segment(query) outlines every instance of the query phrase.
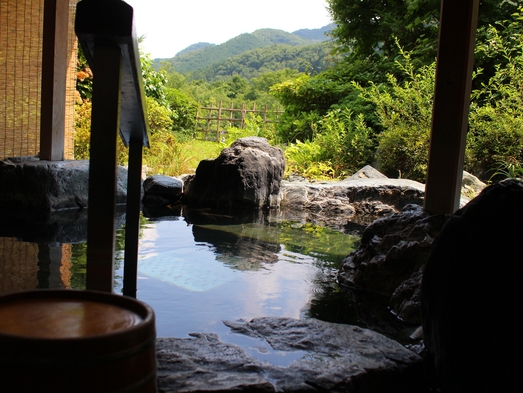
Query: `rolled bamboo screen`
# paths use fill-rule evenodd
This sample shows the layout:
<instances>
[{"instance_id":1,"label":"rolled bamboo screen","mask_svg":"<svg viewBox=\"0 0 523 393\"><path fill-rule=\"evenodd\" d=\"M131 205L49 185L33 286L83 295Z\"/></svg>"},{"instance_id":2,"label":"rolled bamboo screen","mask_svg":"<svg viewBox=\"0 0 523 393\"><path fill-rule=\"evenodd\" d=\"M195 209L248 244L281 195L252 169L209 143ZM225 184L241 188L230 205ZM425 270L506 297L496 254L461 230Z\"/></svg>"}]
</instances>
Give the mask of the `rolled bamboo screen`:
<instances>
[{"instance_id":1,"label":"rolled bamboo screen","mask_svg":"<svg viewBox=\"0 0 523 393\"><path fill-rule=\"evenodd\" d=\"M41 87L43 16L44 0L0 0L0 158L24 156L33 156L39 153ZM74 142L74 113L76 66L76 39L74 35L74 14L77 0L70 0L70 30L68 44L70 56L67 84L65 144L65 158L72 159Z\"/></svg>"}]
</instances>

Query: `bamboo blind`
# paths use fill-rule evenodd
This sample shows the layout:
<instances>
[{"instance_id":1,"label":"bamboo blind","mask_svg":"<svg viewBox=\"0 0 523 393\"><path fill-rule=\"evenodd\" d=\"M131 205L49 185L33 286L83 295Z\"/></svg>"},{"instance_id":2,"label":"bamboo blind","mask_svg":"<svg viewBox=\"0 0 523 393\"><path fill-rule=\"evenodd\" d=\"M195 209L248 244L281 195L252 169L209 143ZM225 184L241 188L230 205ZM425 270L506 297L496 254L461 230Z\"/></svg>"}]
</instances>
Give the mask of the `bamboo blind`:
<instances>
[{"instance_id":1,"label":"bamboo blind","mask_svg":"<svg viewBox=\"0 0 523 393\"><path fill-rule=\"evenodd\" d=\"M42 66L42 45L44 0L0 0L0 159L7 157L20 156L32 156L38 154L39 150L40 126L40 114ZM76 40L74 34L74 13L77 0L70 0L70 13L69 17L70 27L69 39L67 43L70 55L67 84L65 145L64 149L66 158L73 158L75 82L76 78Z\"/></svg>"}]
</instances>

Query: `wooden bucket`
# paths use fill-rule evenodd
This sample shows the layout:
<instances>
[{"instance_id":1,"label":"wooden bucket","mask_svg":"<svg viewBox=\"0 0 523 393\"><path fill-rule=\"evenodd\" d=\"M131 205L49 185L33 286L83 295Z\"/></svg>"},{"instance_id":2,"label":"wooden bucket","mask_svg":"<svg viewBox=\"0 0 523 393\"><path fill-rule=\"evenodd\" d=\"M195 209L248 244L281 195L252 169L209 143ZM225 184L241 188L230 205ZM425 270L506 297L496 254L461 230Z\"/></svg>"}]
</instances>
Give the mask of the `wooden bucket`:
<instances>
[{"instance_id":1,"label":"wooden bucket","mask_svg":"<svg viewBox=\"0 0 523 393\"><path fill-rule=\"evenodd\" d=\"M101 292L65 290L37 290L10 294L0 297L0 392L87 392L91 393L116 392L156 392L156 350L154 313L150 307L132 298Z\"/></svg>"}]
</instances>

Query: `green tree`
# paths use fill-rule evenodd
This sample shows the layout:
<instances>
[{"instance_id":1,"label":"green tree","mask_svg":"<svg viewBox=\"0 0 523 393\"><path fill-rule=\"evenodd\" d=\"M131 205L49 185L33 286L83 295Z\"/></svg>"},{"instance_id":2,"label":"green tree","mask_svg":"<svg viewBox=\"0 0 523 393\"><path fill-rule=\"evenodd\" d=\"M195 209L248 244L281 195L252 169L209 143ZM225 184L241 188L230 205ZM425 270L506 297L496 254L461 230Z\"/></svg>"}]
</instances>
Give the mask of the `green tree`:
<instances>
[{"instance_id":1,"label":"green tree","mask_svg":"<svg viewBox=\"0 0 523 393\"><path fill-rule=\"evenodd\" d=\"M413 53L425 64L433 61L436 56L440 0L393 0L389 1L377 0L327 0L331 16L336 26L331 33L334 38L339 50L352 52L359 58L382 56L389 58L392 63L398 53L395 38L399 40L400 46Z\"/></svg>"},{"instance_id":2,"label":"green tree","mask_svg":"<svg viewBox=\"0 0 523 393\"><path fill-rule=\"evenodd\" d=\"M141 54L140 60L141 64L143 81L145 94L147 97L151 97L156 100L159 104L163 105L167 104L166 90L167 82L167 77L164 72L160 72L155 70L152 65L152 60L149 54Z\"/></svg>"}]
</instances>

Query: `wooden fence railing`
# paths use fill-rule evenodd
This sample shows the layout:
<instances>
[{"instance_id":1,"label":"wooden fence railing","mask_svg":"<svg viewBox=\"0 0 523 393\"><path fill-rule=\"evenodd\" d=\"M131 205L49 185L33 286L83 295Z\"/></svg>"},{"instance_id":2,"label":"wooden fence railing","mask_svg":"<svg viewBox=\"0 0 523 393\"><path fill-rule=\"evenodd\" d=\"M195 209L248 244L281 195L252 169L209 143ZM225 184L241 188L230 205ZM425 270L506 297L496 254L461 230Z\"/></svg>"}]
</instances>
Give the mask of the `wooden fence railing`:
<instances>
[{"instance_id":1,"label":"wooden fence railing","mask_svg":"<svg viewBox=\"0 0 523 393\"><path fill-rule=\"evenodd\" d=\"M220 136L225 137L221 134L226 132L226 128L234 126L241 129L245 128L247 114L254 114L261 118L263 128L265 129L268 123L278 123L280 115L284 112L277 107L276 110L269 110L266 105L261 109L256 109L256 105L254 102L251 109L247 109L245 102L241 108L235 108L232 102L229 107L224 107L221 100L218 106L199 106L196 113L194 131L195 137L199 133L203 133L206 140L213 139L220 142Z\"/></svg>"}]
</instances>

